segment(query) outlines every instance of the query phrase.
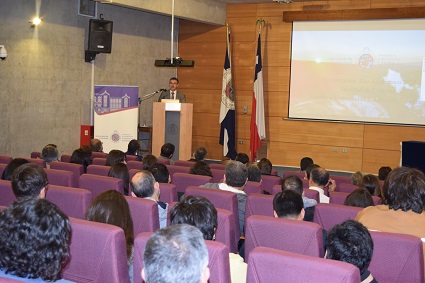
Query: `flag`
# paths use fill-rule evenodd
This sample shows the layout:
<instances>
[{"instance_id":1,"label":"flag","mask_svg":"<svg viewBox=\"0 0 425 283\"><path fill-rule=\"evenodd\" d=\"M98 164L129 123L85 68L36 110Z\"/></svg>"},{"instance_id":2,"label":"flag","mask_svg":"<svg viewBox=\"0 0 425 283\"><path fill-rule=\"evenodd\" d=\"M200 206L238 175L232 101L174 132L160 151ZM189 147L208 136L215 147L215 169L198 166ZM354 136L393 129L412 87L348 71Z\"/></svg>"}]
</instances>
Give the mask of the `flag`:
<instances>
[{"instance_id":1,"label":"flag","mask_svg":"<svg viewBox=\"0 0 425 283\"><path fill-rule=\"evenodd\" d=\"M254 162L257 156L257 152L261 144L261 140L266 137L265 132L264 102L263 91L262 61L261 54L261 35L259 32L258 40L256 60L254 80L254 85L252 101L251 123L250 128L250 144L251 160Z\"/></svg>"},{"instance_id":2,"label":"flag","mask_svg":"<svg viewBox=\"0 0 425 283\"><path fill-rule=\"evenodd\" d=\"M223 145L223 155L235 160L237 153L235 147L236 134L235 127L235 100L233 87L232 82L231 66L230 45L230 33L231 32L227 31L227 35L226 50L223 73L222 86L222 90L220 110L219 123L221 124L220 131L220 135L219 144Z\"/></svg>"}]
</instances>

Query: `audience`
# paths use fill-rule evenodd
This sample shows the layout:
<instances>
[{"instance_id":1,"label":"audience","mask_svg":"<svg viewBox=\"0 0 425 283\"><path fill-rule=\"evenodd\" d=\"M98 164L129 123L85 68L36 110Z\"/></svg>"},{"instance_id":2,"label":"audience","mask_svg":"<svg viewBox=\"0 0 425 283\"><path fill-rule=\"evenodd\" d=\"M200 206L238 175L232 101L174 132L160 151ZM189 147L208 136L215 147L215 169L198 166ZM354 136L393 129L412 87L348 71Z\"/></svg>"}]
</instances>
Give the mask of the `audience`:
<instances>
[{"instance_id":1,"label":"audience","mask_svg":"<svg viewBox=\"0 0 425 283\"><path fill-rule=\"evenodd\" d=\"M361 183L363 178L363 173L359 171L358 171L354 173L353 173L351 177L351 184L355 185L360 186Z\"/></svg>"},{"instance_id":2,"label":"audience","mask_svg":"<svg viewBox=\"0 0 425 283\"><path fill-rule=\"evenodd\" d=\"M302 197L303 205L303 206L305 210L304 220L312 222L313 221L314 213L314 209L317 204L317 201L313 199L310 199L304 196L303 187L303 183L301 179L299 177L295 176L288 176L283 179L282 182L281 187L282 185L282 191L289 190L293 191L300 195Z\"/></svg>"},{"instance_id":3,"label":"audience","mask_svg":"<svg viewBox=\"0 0 425 283\"><path fill-rule=\"evenodd\" d=\"M43 159L46 163L46 165L49 169L50 167L50 163L53 161L58 161L59 152L58 151L57 147L50 144L48 145L46 145L42 150L41 155L41 159Z\"/></svg>"},{"instance_id":4,"label":"audience","mask_svg":"<svg viewBox=\"0 0 425 283\"><path fill-rule=\"evenodd\" d=\"M128 144L127 152L124 154L129 155L137 156L139 161L141 161L142 157L141 152L141 148L140 144L138 140L132 139Z\"/></svg>"},{"instance_id":5,"label":"audience","mask_svg":"<svg viewBox=\"0 0 425 283\"><path fill-rule=\"evenodd\" d=\"M365 175L364 175L361 181L360 185L368 190L370 194L376 196L381 197L381 192L379 179L375 175L369 174Z\"/></svg>"},{"instance_id":6,"label":"audience","mask_svg":"<svg viewBox=\"0 0 425 283\"><path fill-rule=\"evenodd\" d=\"M108 173L108 176L120 179L123 181L124 193L127 197L129 194L129 186L130 180L129 171L127 165L124 163L117 163L112 166L111 167Z\"/></svg>"},{"instance_id":7,"label":"audience","mask_svg":"<svg viewBox=\"0 0 425 283\"><path fill-rule=\"evenodd\" d=\"M91 148L87 147L81 147L81 148L74 150L74 151L71 156L70 163L80 164L83 165L84 173L87 173L87 167L91 164L92 164L91 154L92 154Z\"/></svg>"},{"instance_id":8,"label":"audience","mask_svg":"<svg viewBox=\"0 0 425 283\"><path fill-rule=\"evenodd\" d=\"M349 194L346 198L344 202L344 205L356 207L360 207L364 208L369 206L373 206L374 202L372 196L366 188L362 187L360 188L355 190Z\"/></svg>"},{"instance_id":9,"label":"audience","mask_svg":"<svg viewBox=\"0 0 425 283\"><path fill-rule=\"evenodd\" d=\"M200 175L213 177L213 175L210 168L208 164L202 161L196 161L190 169L189 172L189 174Z\"/></svg>"},{"instance_id":10,"label":"audience","mask_svg":"<svg viewBox=\"0 0 425 283\"><path fill-rule=\"evenodd\" d=\"M258 163L257 165L259 168L262 175L271 175L272 168L272 164L269 159L265 158L262 158Z\"/></svg>"},{"instance_id":11,"label":"audience","mask_svg":"<svg viewBox=\"0 0 425 283\"><path fill-rule=\"evenodd\" d=\"M300 170L301 172L305 172L306 170L309 166L314 164L314 162L312 158L308 157L303 157L300 161Z\"/></svg>"},{"instance_id":12,"label":"audience","mask_svg":"<svg viewBox=\"0 0 425 283\"><path fill-rule=\"evenodd\" d=\"M385 166L381 167L380 168L378 174L378 179L382 181L386 181L384 180L386 179L388 175L391 171L392 170L391 167Z\"/></svg>"},{"instance_id":13,"label":"audience","mask_svg":"<svg viewBox=\"0 0 425 283\"><path fill-rule=\"evenodd\" d=\"M149 170L151 166L155 165L154 164L158 163L158 159L153 155L152 154L148 154L144 156L142 160L142 169L145 170Z\"/></svg>"},{"instance_id":14,"label":"audience","mask_svg":"<svg viewBox=\"0 0 425 283\"><path fill-rule=\"evenodd\" d=\"M262 180L261 172L257 165L256 164L252 164L247 166L248 181L255 182L261 182Z\"/></svg>"},{"instance_id":15,"label":"audience","mask_svg":"<svg viewBox=\"0 0 425 283\"><path fill-rule=\"evenodd\" d=\"M101 140L97 139L91 139L90 142L90 147L93 153L94 152L103 152L103 142Z\"/></svg>"},{"instance_id":16,"label":"audience","mask_svg":"<svg viewBox=\"0 0 425 283\"><path fill-rule=\"evenodd\" d=\"M171 143L165 143L161 148L160 157L159 155L158 160L169 160L171 165L174 165L174 162L172 162L172 158L175 150L175 146Z\"/></svg>"},{"instance_id":17,"label":"audience","mask_svg":"<svg viewBox=\"0 0 425 283\"><path fill-rule=\"evenodd\" d=\"M114 149L109 152L106 158L106 166L112 166L116 164L117 163L125 163L126 165L126 155L123 151Z\"/></svg>"},{"instance_id":18,"label":"audience","mask_svg":"<svg viewBox=\"0 0 425 283\"><path fill-rule=\"evenodd\" d=\"M3 180L7 180L11 181L12 177L12 175L15 169L24 164L29 163L29 161L25 159L21 158L16 158L9 162L8 164L5 168L1 176L2 181Z\"/></svg>"},{"instance_id":19,"label":"audience","mask_svg":"<svg viewBox=\"0 0 425 283\"><path fill-rule=\"evenodd\" d=\"M249 162L249 156L245 153L238 153L236 156L235 161L238 161L244 164L248 164Z\"/></svg>"},{"instance_id":20,"label":"audience","mask_svg":"<svg viewBox=\"0 0 425 283\"><path fill-rule=\"evenodd\" d=\"M48 185L48 181L46 173L42 167L36 164L32 163L27 163L18 167L13 173L11 182L12 188L16 198L29 197L36 198L40 198L44 199L46 196Z\"/></svg>"},{"instance_id":21,"label":"audience","mask_svg":"<svg viewBox=\"0 0 425 283\"><path fill-rule=\"evenodd\" d=\"M171 177L168 170L167 166L161 163L156 163L151 166L149 171L151 172L154 177L156 182L161 183L171 183Z\"/></svg>"},{"instance_id":22,"label":"audience","mask_svg":"<svg viewBox=\"0 0 425 283\"><path fill-rule=\"evenodd\" d=\"M335 181L329 178L329 173L323 168L319 167L312 170L310 174L309 185L309 189L318 191L319 192L320 200L321 203L329 203L329 197L325 195L325 190L324 192L325 187L329 185L329 192L331 192L335 190L336 184L335 186Z\"/></svg>"},{"instance_id":23,"label":"audience","mask_svg":"<svg viewBox=\"0 0 425 283\"><path fill-rule=\"evenodd\" d=\"M203 147L199 147L194 151L193 156L189 161L204 161L207 154L207 150Z\"/></svg>"},{"instance_id":24,"label":"audience","mask_svg":"<svg viewBox=\"0 0 425 283\"><path fill-rule=\"evenodd\" d=\"M310 180L310 175L312 170L318 168L320 168L320 166L316 164L311 164L313 165L310 165L306 168L305 173L305 178L306 180Z\"/></svg>"}]
</instances>

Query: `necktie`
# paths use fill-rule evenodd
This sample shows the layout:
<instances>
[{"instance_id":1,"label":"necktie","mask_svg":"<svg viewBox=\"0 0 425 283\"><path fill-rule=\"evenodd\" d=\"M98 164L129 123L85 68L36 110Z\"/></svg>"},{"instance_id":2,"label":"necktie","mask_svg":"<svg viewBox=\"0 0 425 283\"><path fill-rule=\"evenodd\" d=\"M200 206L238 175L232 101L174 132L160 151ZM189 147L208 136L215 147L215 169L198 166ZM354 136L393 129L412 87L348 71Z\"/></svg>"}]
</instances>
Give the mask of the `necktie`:
<instances>
[{"instance_id":1,"label":"necktie","mask_svg":"<svg viewBox=\"0 0 425 283\"><path fill-rule=\"evenodd\" d=\"M171 99L175 99L174 96L174 91L172 91L171 94Z\"/></svg>"}]
</instances>

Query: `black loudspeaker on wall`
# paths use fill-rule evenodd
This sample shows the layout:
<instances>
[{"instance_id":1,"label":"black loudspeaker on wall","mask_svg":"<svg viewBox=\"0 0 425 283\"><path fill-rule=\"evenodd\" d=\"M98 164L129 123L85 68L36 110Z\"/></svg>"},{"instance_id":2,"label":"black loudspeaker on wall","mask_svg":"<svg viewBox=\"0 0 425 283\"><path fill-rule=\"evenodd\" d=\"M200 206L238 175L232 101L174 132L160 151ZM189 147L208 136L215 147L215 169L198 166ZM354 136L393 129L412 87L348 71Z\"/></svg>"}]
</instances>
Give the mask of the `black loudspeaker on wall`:
<instances>
[{"instance_id":1,"label":"black loudspeaker on wall","mask_svg":"<svg viewBox=\"0 0 425 283\"><path fill-rule=\"evenodd\" d=\"M88 47L87 52L103 53L111 53L112 43L112 38L113 22L111 21L94 19L90 19L89 26L89 32Z\"/></svg>"}]
</instances>

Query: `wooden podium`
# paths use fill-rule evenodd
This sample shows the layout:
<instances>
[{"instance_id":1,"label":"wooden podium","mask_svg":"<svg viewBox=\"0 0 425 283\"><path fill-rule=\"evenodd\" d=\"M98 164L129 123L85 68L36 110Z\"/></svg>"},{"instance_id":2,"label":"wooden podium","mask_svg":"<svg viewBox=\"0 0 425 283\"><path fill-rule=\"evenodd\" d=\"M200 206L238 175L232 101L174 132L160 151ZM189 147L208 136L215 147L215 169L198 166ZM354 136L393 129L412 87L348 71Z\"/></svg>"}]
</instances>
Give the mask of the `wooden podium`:
<instances>
[{"instance_id":1,"label":"wooden podium","mask_svg":"<svg viewBox=\"0 0 425 283\"><path fill-rule=\"evenodd\" d=\"M160 155L161 148L163 144L168 142L174 144L176 148L173 159L188 160L192 157L192 130L193 108L193 104L187 103L173 103L153 102L153 117L152 150L152 154L156 156Z\"/></svg>"}]
</instances>

